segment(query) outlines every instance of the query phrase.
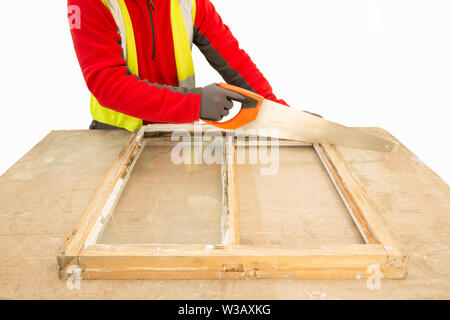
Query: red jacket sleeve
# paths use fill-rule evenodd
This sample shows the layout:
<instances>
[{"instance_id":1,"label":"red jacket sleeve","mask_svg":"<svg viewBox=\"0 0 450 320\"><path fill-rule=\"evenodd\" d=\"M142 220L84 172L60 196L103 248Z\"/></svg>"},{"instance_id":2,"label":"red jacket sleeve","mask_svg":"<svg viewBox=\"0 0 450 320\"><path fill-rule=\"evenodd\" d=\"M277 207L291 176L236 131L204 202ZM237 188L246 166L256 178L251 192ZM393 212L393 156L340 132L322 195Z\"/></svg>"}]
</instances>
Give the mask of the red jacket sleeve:
<instances>
[{"instance_id":1,"label":"red jacket sleeve","mask_svg":"<svg viewBox=\"0 0 450 320\"><path fill-rule=\"evenodd\" d=\"M239 47L239 44L232 34L228 26L225 25L210 0L196 0L197 6L197 11L195 23L195 27L194 42L205 56L209 63L219 72L226 82L255 92L263 96L267 99L287 105L283 100L278 100L274 94L272 88L267 80L252 61L246 52Z\"/></svg>"},{"instance_id":2,"label":"red jacket sleeve","mask_svg":"<svg viewBox=\"0 0 450 320\"><path fill-rule=\"evenodd\" d=\"M88 88L103 106L122 113L151 122L189 123L199 120L201 96L197 94L184 94L159 86L151 85L129 72L126 62L122 57L122 50L118 28L111 13L101 0L69 0L69 20L74 18L71 14L70 6L77 6L81 15L79 28L70 28L76 53Z\"/></svg>"}]
</instances>

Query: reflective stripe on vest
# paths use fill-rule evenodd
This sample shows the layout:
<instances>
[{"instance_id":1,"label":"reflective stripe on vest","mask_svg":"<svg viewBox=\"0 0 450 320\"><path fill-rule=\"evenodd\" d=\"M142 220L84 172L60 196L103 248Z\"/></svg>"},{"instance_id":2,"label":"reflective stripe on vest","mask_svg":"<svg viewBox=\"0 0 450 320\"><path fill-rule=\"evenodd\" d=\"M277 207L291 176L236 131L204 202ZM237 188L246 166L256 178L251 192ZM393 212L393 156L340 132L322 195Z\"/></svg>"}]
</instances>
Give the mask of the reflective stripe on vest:
<instances>
[{"instance_id":1,"label":"reflective stripe on vest","mask_svg":"<svg viewBox=\"0 0 450 320\"><path fill-rule=\"evenodd\" d=\"M173 36L176 65L179 83L179 86L193 88L195 87L195 77L193 61L191 52L193 40L195 15L196 15L196 0L171 0L171 23ZM138 63L136 45L131 19L124 0L101 0L104 4L111 12L117 24L122 41L123 55L132 74L139 76L138 71ZM95 97L91 95L91 113L94 120L111 125L133 131L139 128L143 125L143 121L101 106Z\"/></svg>"},{"instance_id":2,"label":"reflective stripe on vest","mask_svg":"<svg viewBox=\"0 0 450 320\"><path fill-rule=\"evenodd\" d=\"M179 86L183 87L194 88L195 86L195 75L192 55L191 53L193 41L196 6L195 0L171 0L171 23L173 34L174 49L179 83Z\"/></svg>"}]
</instances>

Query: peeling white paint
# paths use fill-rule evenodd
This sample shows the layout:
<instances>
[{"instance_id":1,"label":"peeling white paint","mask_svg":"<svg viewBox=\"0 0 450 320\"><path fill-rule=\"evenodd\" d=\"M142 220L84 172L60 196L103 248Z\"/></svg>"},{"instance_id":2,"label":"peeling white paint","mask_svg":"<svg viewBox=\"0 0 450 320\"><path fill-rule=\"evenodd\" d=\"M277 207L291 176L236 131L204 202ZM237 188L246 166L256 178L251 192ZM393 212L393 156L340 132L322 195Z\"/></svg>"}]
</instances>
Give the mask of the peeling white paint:
<instances>
[{"instance_id":1,"label":"peeling white paint","mask_svg":"<svg viewBox=\"0 0 450 320\"><path fill-rule=\"evenodd\" d=\"M125 183L124 179L120 178L115 185L113 190L110 195L96 221L90 233L85 242L85 248L96 243L105 223L108 219L111 212Z\"/></svg>"}]
</instances>

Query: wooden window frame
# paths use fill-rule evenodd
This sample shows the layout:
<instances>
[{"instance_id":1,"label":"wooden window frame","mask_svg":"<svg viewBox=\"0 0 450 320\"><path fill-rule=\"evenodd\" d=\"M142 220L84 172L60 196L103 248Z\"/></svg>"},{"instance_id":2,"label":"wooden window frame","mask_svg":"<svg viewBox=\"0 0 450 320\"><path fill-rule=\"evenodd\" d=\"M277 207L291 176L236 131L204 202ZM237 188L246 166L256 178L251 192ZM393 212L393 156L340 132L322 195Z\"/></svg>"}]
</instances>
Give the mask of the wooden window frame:
<instances>
[{"instance_id":1,"label":"wooden window frame","mask_svg":"<svg viewBox=\"0 0 450 320\"><path fill-rule=\"evenodd\" d=\"M384 278L405 278L407 258L384 219L367 197L357 178L334 146L281 141L280 146L286 145L313 146L339 193L365 242L362 244L295 249L271 248L239 245L239 224L237 204L235 153L235 138L230 135L225 135L224 157L226 161L222 168L222 177L224 197L222 244L200 245L157 245L149 244L105 245L96 243L116 204L146 143L146 138L158 139L170 137L171 133L177 130L187 130L194 133L194 125L151 125L143 127L130 138L109 171L72 232L66 240L58 256L61 279L67 278L74 270L73 266L79 268L81 279L254 279L277 278L300 278L317 279L324 278L345 279L366 278L372 276L375 267ZM213 127L203 125L202 132L226 132Z\"/></svg>"}]
</instances>

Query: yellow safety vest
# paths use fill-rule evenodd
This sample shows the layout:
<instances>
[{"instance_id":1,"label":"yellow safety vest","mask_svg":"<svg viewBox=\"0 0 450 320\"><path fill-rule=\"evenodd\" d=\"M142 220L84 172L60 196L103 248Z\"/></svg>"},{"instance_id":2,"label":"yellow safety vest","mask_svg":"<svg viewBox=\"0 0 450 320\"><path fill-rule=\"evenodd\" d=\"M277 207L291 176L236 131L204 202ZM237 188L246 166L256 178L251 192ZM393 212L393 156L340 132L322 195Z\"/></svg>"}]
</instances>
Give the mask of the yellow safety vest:
<instances>
[{"instance_id":1,"label":"yellow safety vest","mask_svg":"<svg viewBox=\"0 0 450 320\"><path fill-rule=\"evenodd\" d=\"M194 66L191 52L193 43L194 27L196 12L196 0L171 0L171 5L170 12L177 72L180 87L195 88L195 77ZM126 5L124 0L101 0L111 12L119 29L122 41L123 55L127 62L128 67L132 74L139 76L138 71L138 63L135 38L131 19ZM132 132L139 128L143 125L143 121L139 119L120 113L102 106L92 94L91 99L91 113L94 120L107 124L126 129Z\"/></svg>"}]
</instances>

